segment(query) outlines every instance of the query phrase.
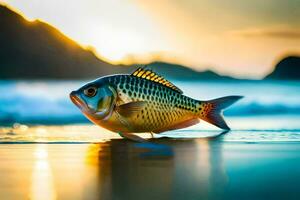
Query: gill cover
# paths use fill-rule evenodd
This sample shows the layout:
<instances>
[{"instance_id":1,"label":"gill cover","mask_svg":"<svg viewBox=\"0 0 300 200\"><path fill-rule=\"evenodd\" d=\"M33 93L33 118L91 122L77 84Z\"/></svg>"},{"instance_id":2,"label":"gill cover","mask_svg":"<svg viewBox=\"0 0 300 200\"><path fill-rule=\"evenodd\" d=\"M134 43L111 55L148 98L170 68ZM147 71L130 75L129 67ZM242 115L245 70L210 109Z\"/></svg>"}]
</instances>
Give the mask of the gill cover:
<instances>
[{"instance_id":1,"label":"gill cover","mask_svg":"<svg viewBox=\"0 0 300 200\"><path fill-rule=\"evenodd\" d=\"M87 87L87 88L83 90L84 98L84 100L89 110L89 114L98 119L102 120L108 118L112 113L116 100L116 92L114 88L108 85L107 85L97 88L93 86ZM92 93L92 89L96 91Z\"/></svg>"}]
</instances>

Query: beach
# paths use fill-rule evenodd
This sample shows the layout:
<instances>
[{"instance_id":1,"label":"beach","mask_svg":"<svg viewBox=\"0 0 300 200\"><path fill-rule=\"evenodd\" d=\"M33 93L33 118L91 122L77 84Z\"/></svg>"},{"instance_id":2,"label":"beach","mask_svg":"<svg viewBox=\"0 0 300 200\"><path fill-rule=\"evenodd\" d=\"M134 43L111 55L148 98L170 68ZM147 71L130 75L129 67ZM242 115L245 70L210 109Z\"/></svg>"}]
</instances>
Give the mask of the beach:
<instances>
[{"instance_id":1,"label":"beach","mask_svg":"<svg viewBox=\"0 0 300 200\"><path fill-rule=\"evenodd\" d=\"M26 127L17 127L14 134L3 134L10 129L2 129L0 149L1 164L0 169L0 199L286 199L298 199L299 195L300 177L300 136L299 117L291 116L285 116L285 120L289 121L290 129L277 128L285 126L285 121L280 118L267 119L265 124L271 121L277 125L273 129L259 127L259 122L263 119L247 118L228 118L232 125L241 124L246 128L228 132L224 132L214 129L202 130L200 125L193 128L168 132L161 135L157 135L147 143L138 143L122 139L118 135L92 125L40 126ZM248 130L247 125L256 124L256 130ZM144 137L149 137L145 133Z\"/></svg>"},{"instance_id":2,"label":"beach","mask_svg":"<svg viewBox=\"0 0 300 200\"><path fill-rule=\"evenodd\" d=\"M123 139L119 135L89 123L67 97L69 91L79 86L83 82L18 82L10 81L0 83L1 100L0 155L0 199L150 199L296 199L300 196L300 175L300 124L298 82L264 82L218 83L182 82L176 83L189 95L198 99L208 99L229 94L244 95L244 99L233 106L225 112L225 118L232 130L225 132L202 121L197 125L184 129L157 134L151 139L150 133L140 134L144 138L149 139L147 143L138 143Z\"/></svg>"},{"instance_id":3,"label":"beach","mask_svg":"<svg viewBox=\"0 0 300 200\"><path fill-rule=\"evenodd\" d=\"M110 141L94 143L84 142L69 142L1 143L0 148L1 163L0 172L0 199L154 199L286 199L298 199L299 195L300 161L300 140L283 142L267 140L258 142L247 141L247 135L252 132L245 133L244 139L239 141L226 141L226 137L235 137L233 132L207 138L199 138L171 139L167 138L153 139L148 143L143 144L121 139L114 139ZM275 136L283 133L273 132Z\"/></svg>"}]
</instances>

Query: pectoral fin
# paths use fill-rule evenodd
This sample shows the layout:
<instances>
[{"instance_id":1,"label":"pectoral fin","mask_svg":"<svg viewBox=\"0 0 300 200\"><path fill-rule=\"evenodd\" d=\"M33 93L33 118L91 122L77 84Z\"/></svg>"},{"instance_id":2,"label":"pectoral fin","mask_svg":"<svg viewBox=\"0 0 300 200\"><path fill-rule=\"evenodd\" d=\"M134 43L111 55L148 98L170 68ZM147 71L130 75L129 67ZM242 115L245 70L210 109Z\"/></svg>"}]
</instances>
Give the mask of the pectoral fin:
<instances>
[{"instance_id":1,"label":"pectoral fin","mask_svg":"<svg viewBox=\"0 0 300 200\"><path fill-rule=\"evenodd\" d=\"M143 138L133 134L129 133L119 133L120 136L124 138L132 140L138 142L146 142L147 140Z\"/></svg>"},{"instance_id":2,"label":"pectoral fin","mask_svg":"<svg viewBox=\"0 0 300 200\"><path fill-rule=\"evenodd\" d=\"M121 105L116 107L116 113L119 120L124 126L128 128L128 130L132 131L132 129L129 122L128 122L127 118L137 114L139 112L143 109L147 102L143 101L140 101L136 102L132 102L124 104ZM147 140L140 137L131 133L119 133L120 136L137 142L146 142Z\"/></svg>"},{"instance_id":3,"label":"pectoral fin","mask_svg":"<svg viewBox=\"0 0 300 200\"><path fill-rule=\"evenodd\" d=\"M132 102L123 104L116 107L116 111L122 116L125 117L129 117L136 114L142 110L146 105L148 103L145 101L138 101L136 102Z\"/></svg>"}]
</instances>

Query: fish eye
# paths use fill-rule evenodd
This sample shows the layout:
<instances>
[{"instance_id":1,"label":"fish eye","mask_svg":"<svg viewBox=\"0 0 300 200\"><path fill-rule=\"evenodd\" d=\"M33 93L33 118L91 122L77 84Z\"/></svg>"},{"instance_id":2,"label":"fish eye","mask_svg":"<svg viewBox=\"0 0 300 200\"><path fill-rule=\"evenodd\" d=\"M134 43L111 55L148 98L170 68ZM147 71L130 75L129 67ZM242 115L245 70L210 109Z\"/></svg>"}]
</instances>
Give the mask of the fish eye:
<instances>
[{"instance_id":1,"label":"fish eye","mask_svg":"<svg viewBox=\"0 0 300 200\"><path fill-rule=\"evenodd\" d=\"M93 87L90 87L84 90L84 94L89 97L94 97L95 96L97 92L97 88Z\"/></svg>"}]
</instances>

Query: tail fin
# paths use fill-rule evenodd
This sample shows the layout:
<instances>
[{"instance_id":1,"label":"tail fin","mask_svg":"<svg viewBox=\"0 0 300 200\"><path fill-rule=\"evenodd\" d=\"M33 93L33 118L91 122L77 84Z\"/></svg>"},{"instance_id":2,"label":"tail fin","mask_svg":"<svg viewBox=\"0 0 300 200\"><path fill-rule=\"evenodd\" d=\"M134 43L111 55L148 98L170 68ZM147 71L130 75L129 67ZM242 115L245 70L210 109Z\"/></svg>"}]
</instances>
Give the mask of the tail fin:
<instances>
[{"instance_id":1,"label":"tail fin","mask_svg":"<svg viewBox=\"0 0 300 200\"><path fill-rule=\"evenodd\" d=\"M223 118L222 111L240 99L244 97L242 96L227 96L225 97L224 97L208 101L201 101L199 109L199 117L204 120L222 129L226 130L230 130L230 129L226 123Z\"/></svg>"}]
</instances>

